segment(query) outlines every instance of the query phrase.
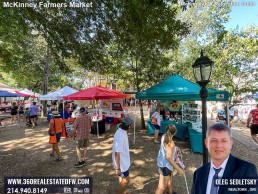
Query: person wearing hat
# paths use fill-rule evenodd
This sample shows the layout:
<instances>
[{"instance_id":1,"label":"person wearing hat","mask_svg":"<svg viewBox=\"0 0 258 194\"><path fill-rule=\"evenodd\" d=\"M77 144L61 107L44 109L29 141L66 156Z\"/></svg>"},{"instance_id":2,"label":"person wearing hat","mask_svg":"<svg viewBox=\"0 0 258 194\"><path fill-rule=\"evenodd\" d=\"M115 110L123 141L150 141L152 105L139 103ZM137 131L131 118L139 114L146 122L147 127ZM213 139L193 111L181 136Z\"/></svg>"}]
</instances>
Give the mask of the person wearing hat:
<instances>
[{"instance_id":1,"label":"person wearing hat","mask_svg":"<svg viewBox=\"0 0 258 194\"><path fill-rule=\"evenodd\" d=\"M129 175L130 159L129 144L127 132L133 122L131 118L127 116L128 117L123 118L119 127L114 136L112 151L112 159L115 172L119 177L119 183L118 194L122 194L128 184L130 179Z\"/></svg>"},{"instance_id":2,"label":"person wearing hat","mask_svg":"<svg viewBox=\"0 0 258 194\"><path fill-rule=\"evenodd\" d=\"M85 161L87 154L87 148L89 145L89 135L92 124L92 120L90 116L86 114L86 110L85 107L81 107L80 110L80 116L75 120L74 124L74 128L76 131L75 140L76 138L77 143L76 147L76 151L78 159L78 163L74 165L77 168L81 167L85 165ZM81 149L83 149L83 153L81 153Z\"/></svg>"},{"instance_id":3,"label":"person wearing hat","mask_svg":"<svg viewBox=\"0 0 258 194\"><path fill-rule=\"evenodd\" d=\"M62 130L64 130L65 129L64 124L62 118L60 118L60 113L59 115L58 111L53 111L52 114L52 119L50 120L49 127L49 134L52 135L56 134L57 143L53 144L53 149L51 154L49 155L53 157L54 157L54 153L56 153L58 157L56 161L60 161L62 160L60 151L58 145L59 142L62 134Z\"/></svg>"}]
</instances>

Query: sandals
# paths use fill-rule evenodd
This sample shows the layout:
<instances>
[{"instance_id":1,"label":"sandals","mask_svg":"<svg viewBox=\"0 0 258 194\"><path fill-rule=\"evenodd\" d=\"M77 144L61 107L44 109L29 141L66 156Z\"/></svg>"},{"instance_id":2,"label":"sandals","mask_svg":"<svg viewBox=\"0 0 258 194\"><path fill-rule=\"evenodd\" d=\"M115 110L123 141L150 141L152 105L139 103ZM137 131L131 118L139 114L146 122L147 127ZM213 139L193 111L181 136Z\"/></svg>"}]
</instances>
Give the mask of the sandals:
<instances>
[{"instance_id":1,"label":"sandals","mask_svg":"<svg viewBox=\"0 0 258 194\"><path fill-rule=\"evenodd\" d=\"M161 143L157 140L152 141L156 144L157 144Z\"/></svg>"}]
</instances>

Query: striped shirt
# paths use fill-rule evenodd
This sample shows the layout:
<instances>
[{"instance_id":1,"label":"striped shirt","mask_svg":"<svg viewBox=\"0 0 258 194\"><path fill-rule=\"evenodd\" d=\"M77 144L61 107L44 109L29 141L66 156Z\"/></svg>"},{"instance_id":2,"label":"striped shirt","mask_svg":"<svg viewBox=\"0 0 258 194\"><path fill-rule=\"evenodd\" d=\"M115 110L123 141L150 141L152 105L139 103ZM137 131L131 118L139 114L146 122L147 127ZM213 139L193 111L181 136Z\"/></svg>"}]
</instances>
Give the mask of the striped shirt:
<instances>
[{"instance_id":1,"label":"striped shirt","mask_svg":"<svg viewBox=\"0 0 258 194\"><path fill-rule=\"evenodd\" d=\"M76 140L82 140L89 139L89 134L91 126L91 123L92 121L90 116L85 114L81 114L81 116L80 116L75 120L74 125L74 130L75 128L77 132L76 136Z\"/></svg>"}]
</instances>

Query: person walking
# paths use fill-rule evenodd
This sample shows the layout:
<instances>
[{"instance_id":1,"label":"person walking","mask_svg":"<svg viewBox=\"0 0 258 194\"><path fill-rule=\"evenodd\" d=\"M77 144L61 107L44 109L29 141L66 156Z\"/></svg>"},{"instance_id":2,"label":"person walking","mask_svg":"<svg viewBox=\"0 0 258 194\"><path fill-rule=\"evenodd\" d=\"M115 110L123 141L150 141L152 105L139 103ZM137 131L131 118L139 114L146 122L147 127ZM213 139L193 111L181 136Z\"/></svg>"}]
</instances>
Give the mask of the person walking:
<instances>
[{"instance_id":1,"label":"person walking","mask_svg":"<svg viewBox=\"0 0 258 194\"><path fill-rule=\"evenodd\" d=\"M112 159L115 172L119 177L119 187L117 193L118 194L122 194L125 190L126 187L129 183L130 179L129 172L129 168L131 164L130 161L129 143L128 138L127 132L130 128L131 124L132 126L133 121L130 117L126 116L122 120L118 130L116 132L114 136L112 151Z\"/></svg>"},{"instance_id":2,"label":"person walking","mask_svg":"<svg viewBox=\"0 0 258 194\"><path fill-rule=\"evenodd\" d=\"M59 149L58 144L61 138L62 132L65 129L63 121L60 117L60 113L59 115L58 111L53 111L52 114L52 119L50 120L49 127L49 132L50 136L52 135L56 135L57 143L53 144L52 153L50 153L50 156L54 157L54 153L56 153L58 157L56 160L57 161L61 161L62 159L61 154Z\"/></svg>"},{"instance_id":3,"label":"person walking","mask_svg":"<svg viewBox=\"0 0 258 194\"><path fill-rule=\"evenodd\" d=\"M77 140L76 151L78 159L78 163L74 165L77 168L84 166L87 154L87 148L89 145L89 135L92 124L92 121L90 116L86 114L86 110L85 107L81 107L80 110L80 116L75 120L74 124L74 128L76 131L75 139ZM83 149L83 153L81 153L81 149Z\"/></svg>"},{"instance_id":4,"label":"person walking","mask_svg":"<svg viewBox=\"0 0 258 194\"><path fill-rule=\"evenodd\" d=\"M33 129L35 125L36 127L37 125L37 117L38 107L36 106L36 102L33 102L32 106L30 106L30 117L32 124Z\"/></svg>"},{"instance_id":5,"label":"person walking","mask_svg":"<svg viewBox=\"0 0 258 194\"><path fill-rule=\"evenodd\" d=\"M158 141L158 137L161 124L160 118L160 114L159 109L160 108L156 107L155 111L152 115L151 117L152 119L152 124L154 125L155 129L154 138L153 142L157 144L161 143Z\"/></svg>"},{"instance_id":6,"label":"person walking","mask_svg":"<svg viewBox=\"0 0 258 194\"><path fill-rule=\"evenodd\" d=\"M250 125L251 135L254 141L258 144L258 136L257 138L258 130L258 104L257 104L255 109L251 110L248 117L247 121L247 125L248 129ZM250 124L251 122L251 126ZM258 148L257 149L258 151Z\"/></svg>"},{"instance_id":7,"label":"person walking","mask_svg":"<svg viewBox=\"0 0 258 194\"><path fill-rule=\"evenodd\" d=\"M175 144L173 140L173 137L176 132L176 128L175 125L168 125L166 128L166 133L162 136L161 140L161 144L157 159L157 163L159 174L160 174L158 186L156 190L155 194L163 194L167 188L167 192L172 194L176 194L176 192L172 192L172 173L175 168L178 171L180 175L184 175L184 171L178 166L174 160L175 160L176 148Z\"/></svg>"},{"instance_id":8,"label":"person walking","mask_svg":"<svg viewBox=\"0 0 258 194\"><path fill-rule=\"evenodd\" d=\"M18 105L17 107L16 102L14 102L12 103L11 112L12 120L12 124L15 124L16 123L16 119L18 112Z\"/></svg>"},{"instance_id":9,"label":"person walking","mask_svg":"<svg viewBox=\"0 0 258 194\"><path fill-rule=\"evenodd\" d=\"M231 128L226 125L222 123L216 123L209 127L206 134L205 145L207 148L211 158L211 162L201 167L194 172L192 188L191 194L231 194L232 190L229 189L233 187L230 185L219 185L214 184L216 179L220 178L235 179L241 180L242 179L257 179L257 170L255 165L253 164L235 157L231 154L231 150L233 145L232 133ZM246 185L236 185L240 190L232 192L235 194L246 193L250 192L242 192L242 189L246 189Z\"/></svg>"}]
</instances>

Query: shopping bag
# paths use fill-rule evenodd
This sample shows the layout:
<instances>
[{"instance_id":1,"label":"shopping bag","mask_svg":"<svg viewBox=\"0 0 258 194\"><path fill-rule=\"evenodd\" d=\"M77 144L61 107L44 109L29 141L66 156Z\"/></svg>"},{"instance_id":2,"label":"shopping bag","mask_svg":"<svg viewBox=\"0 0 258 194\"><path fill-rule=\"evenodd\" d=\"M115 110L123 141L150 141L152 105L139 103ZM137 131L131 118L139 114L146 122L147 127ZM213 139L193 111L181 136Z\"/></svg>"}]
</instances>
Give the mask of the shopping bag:
<instances>
[{"instance_id":1,"label":"shopping bag","mask_svg":"<svg viewBox=\"0 0 258 194\"><path fill-rule=\"evenodd\" d=\"M183 162L182 154L181 149L176 146L175 150L176 148L175 152L176 151L174 160L178 165L180 168L184 169L185 167L184 163Z\"/></svg>"},{"instance_id":2,"label":"shopping bag","mask_svg":"<svg viewBox=\"0 0 258 194\"><path fill-rule=\"evenodd\" d=\"M52 135L50 135L49 142L51 144L56 144L57 143L56 134Z\"/></svg>"}]
</instances>

